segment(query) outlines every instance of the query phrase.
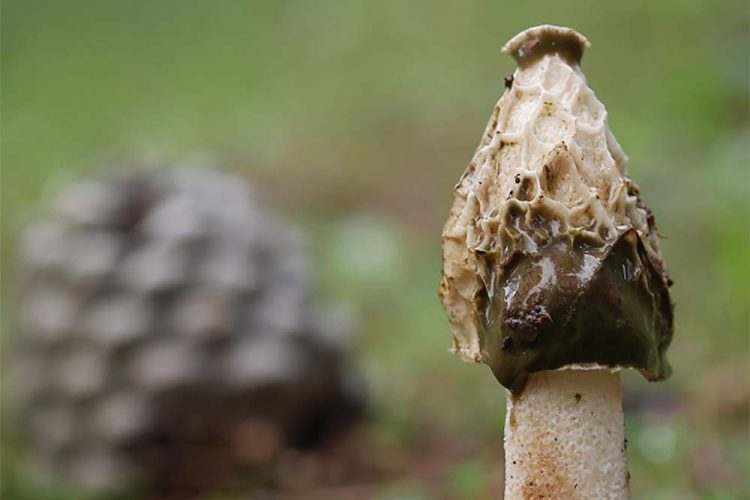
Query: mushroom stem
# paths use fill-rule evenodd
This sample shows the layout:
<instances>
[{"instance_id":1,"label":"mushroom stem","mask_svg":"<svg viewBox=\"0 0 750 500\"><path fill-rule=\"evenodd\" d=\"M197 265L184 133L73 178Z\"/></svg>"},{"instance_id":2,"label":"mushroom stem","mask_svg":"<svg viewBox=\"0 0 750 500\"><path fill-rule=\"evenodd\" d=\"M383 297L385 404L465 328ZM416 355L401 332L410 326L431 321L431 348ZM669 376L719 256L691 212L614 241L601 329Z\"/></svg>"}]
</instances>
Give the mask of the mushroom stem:
<instances>
[{"instance_id":1,"label":"mushroom stem","mask_svg":"<svg viewBox=\"0 0 750 500\"><path fill-rule=\"evenodd\" d=\"M555 371L543 371L532 374L521 395L508 394L505 427L505 500L549 498L584 499L594 498L609 499L629 499L629 477L625 447L621 385L619 373L604 369L570 369Z\"/></svg>"}]
</instances>

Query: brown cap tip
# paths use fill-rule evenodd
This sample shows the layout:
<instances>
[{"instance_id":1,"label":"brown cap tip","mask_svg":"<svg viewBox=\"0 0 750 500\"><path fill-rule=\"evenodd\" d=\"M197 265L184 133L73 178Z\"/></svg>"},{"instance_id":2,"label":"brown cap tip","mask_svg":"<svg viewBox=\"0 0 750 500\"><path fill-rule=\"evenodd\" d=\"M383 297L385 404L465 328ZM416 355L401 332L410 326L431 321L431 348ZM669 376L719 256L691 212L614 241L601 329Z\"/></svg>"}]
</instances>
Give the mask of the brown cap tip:
<instances>
[{"instance_id":1,"label":"brown cap tip","mask_svg":"<svg viewBox=\"0 0 750 500\"><path fill-rule=\"evenodd\" d=\"M520 67L530 64L545 55L555 53L559 55L570 64L578 64L583 54L584 49L590 46L589 41L582 35L570 28L547 25L538 26L530 28L521 32L508 41L502 49L503 52L511 54L517 62Z\"/></svg>"}]
</instances>

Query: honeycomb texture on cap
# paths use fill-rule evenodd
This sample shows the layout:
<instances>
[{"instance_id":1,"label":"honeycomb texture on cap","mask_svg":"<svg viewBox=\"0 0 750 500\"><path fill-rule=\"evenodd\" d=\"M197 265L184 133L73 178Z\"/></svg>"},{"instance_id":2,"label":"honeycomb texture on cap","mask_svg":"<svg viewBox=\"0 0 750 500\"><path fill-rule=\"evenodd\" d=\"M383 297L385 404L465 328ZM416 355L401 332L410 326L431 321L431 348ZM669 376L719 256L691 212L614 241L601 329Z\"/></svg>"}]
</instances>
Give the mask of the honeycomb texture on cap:
<instances>
[{"instance_id":1,"label":"honeycomb texture on cap","mask_svg":"<svg viewBox=\"0 0 750 500\"><path fill-rule=\"evenodd\" d=\"M498 288L482 256L493 255L506 269L517 255L538 255L547 244L557 241L585 241L587 245L603 248L614 245L629 231L634 230L657 274L664 274L653 216L640 199L638 187L627 174L627 158L609 129L606 110L589 86L578 64L551 50L519 68L506 81L506 90L496 105L474 156L454 190L453 204L443 232L443 277L439 291L454 333L453 351L467 361L488 362L481 353L477 296L484 289ZM580 43L581 53L588 41L568 28L539 27L520 34L505 49L511 52L537 36L566 36L566 43Z\"/></svg>"},{"instance_id":2,"label":"honeycomb texture on cap","mask_svg":"<svg viewBox=\"0 0 750 500\"><path fill-rule=\"evenodd\" d=\"M13 355L10 388L37 457L51 468L92 487L108 487L134 474L149 481L199 486L210 482L222 467L263 465L283 448L304 444L345 424L361 410L362 395L345 362L352 327L343 315L327 315L314 303L308 264L300 235L260 204L243 178L198 166L189 168L121 169L84 179L63 190L46 214L29 224L21 236L19 255L19 340ZM237 460L237 452L259 437L240 432L248 422L281 436L276 446L250 460Z\"/></svg>"}]
</instances>

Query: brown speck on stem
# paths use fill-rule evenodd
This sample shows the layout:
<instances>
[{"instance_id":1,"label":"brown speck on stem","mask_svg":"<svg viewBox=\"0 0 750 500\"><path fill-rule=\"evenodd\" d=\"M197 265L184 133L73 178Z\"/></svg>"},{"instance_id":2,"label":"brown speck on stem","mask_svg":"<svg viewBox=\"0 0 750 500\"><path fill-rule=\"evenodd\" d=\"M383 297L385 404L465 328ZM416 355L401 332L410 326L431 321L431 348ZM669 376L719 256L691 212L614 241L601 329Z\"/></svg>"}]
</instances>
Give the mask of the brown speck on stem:
<instances>
[{"instance_id":1,"label":"brown speck on stem","mask_svg":"<svg viewBox=\"0 0 750 500\"><path fill-rule=\"evenodd\" d=\"M513 84L514 78L513 74L508 76L504 77L504 84L506 89L511 89Z\"/></svg>"},{"instance_id":2,"label":"brown speck on stem","mask_svg":"<svg viewBox=\"0 0 750 500\"><path fill-rule=\"evenodd\" d=\"M582 396L580 393L576 393L575 395L575 399L576 403L580 403Z\"/></svg>"}]
</instances>

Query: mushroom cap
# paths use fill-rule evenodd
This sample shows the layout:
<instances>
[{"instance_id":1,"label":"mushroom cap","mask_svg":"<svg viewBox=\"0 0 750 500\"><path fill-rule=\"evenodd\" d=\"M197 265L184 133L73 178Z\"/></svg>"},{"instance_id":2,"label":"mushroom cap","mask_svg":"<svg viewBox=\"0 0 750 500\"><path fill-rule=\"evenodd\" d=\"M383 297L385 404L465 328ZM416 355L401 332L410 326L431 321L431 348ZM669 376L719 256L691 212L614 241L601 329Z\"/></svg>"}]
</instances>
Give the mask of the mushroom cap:
<instances>
[{"instance_id":1,"label":"mushroom cap","mask_svg":"<svg viewBox=\"0 0 750 500\"><path fill-rule=\"evenodd\" d=\"M627 158L610 131L605 108L590 89L577 62L589 41L571 29L543 25L518 34L504 46L520 63L494 110L474 157L456 187L451 211L443 232L443 273L439 293L454 331L454 350L462 359L487 363L503 386L520 392L530 372L569 367L636 367L650 380L664 379L671 372L664 355L672 336L672 308L653 215L641 200L638 187L627 174Z\"/></svg>"}]
</instances>

